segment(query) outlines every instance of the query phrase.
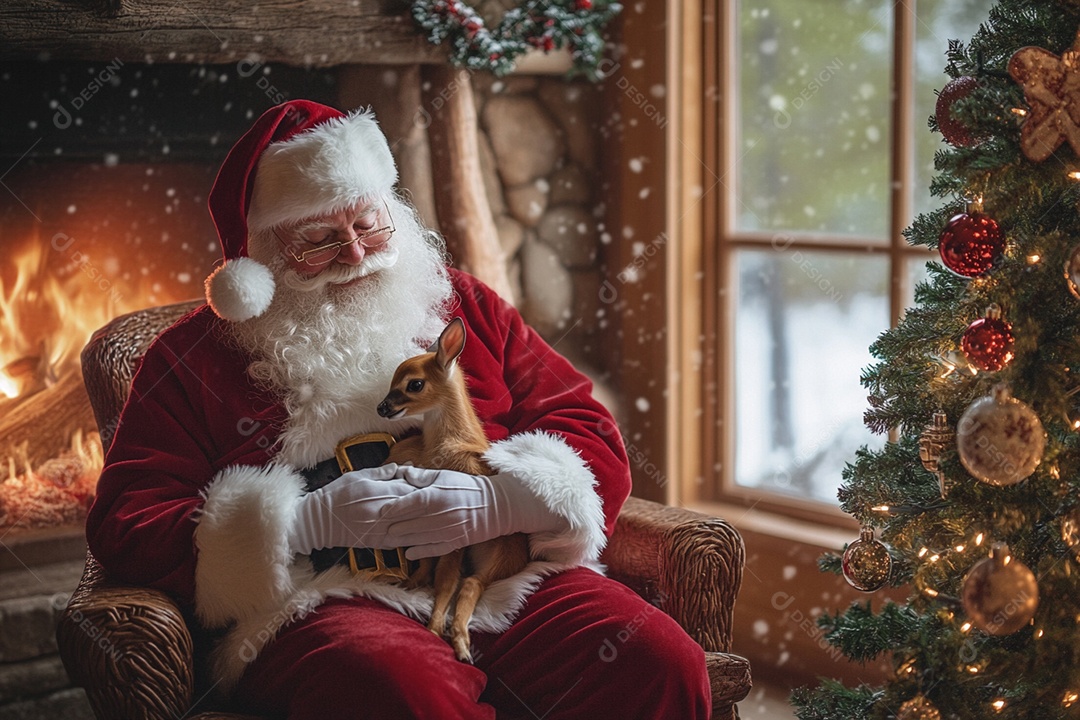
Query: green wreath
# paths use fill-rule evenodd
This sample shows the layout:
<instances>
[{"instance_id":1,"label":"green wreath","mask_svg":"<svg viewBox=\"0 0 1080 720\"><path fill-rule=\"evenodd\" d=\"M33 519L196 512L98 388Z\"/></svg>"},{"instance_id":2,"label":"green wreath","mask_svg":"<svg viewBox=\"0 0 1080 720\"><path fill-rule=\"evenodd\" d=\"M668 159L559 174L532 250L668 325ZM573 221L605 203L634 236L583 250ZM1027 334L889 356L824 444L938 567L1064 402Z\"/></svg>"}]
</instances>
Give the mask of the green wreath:
<instances>
[{"instance_id":1,"label":"green wreath","mask_svg":"<svg viewBox=\"0 0 1080 720\"><path fill-rule=\"evenodd\" d=\"M598 67L604 46L600 31L622 8L620 4L603 0L531 0L507 11L499 25L493 29L486 27L484 21L468 3L457 0L413 1L412 13L416 23L428 32L428 40L436 45L449 40L452 61L455 65L475 70L487 70L500 77L513 70L517 58L532 47L547 52L565 47L570 48L573 64L571 74L583 74L595 81L601 76Z\"/></svg>"}]
</instances>

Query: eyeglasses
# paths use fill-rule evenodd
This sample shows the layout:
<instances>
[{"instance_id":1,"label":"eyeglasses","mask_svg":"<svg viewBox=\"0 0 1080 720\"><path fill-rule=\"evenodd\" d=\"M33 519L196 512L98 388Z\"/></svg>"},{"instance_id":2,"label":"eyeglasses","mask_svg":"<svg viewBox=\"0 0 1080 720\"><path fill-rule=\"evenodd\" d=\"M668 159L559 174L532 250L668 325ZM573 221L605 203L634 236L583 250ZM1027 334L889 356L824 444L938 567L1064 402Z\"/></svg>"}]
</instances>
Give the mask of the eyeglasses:
<instances>
[{"instance_id":1,"label":"eyeglasses","mask_svg":"<svg viewBox=\"0 0 1080 720\"><path fill-rule=\"evenodd\" d=\"M387 244L396 229L387 205L384 200L380 213L384 213L388 224L359 233L352 240L337 242L330 241L322 242L312 242L301 235L288 242L279 235L277 229L273 229L273 233L288 254L297 261L312 266L324 265L335 259L344 247L357 243L368 249L375 249ZM305 246L310 248L297 253L295 248Z\"/></svg>"}]
</instances>

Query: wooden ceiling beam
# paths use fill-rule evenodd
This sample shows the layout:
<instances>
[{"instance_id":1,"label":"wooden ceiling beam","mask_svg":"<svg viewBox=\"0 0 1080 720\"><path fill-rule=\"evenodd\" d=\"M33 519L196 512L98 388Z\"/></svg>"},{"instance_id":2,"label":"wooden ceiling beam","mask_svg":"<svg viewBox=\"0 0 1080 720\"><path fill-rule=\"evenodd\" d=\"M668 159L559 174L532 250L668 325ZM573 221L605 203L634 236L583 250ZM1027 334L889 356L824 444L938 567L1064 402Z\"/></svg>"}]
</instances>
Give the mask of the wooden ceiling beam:
<instances>
[{"instance_id":1,"label":"wooden ceiling beam","mask_svg":"<svg viewBox=\"0 0 1080 720\"><path fill-rule=\"evenodd\" d=\"M127 0L120 2L53 0L8 0L0 5L0 60L41 59L136 62L228 64L244 61L274 62L303 67L327 67L350 63L445 63L445 51L429 44L408 15L408 3L372 0L268 0L256 3L244 0Z\"/></svg>"}]
</instances>

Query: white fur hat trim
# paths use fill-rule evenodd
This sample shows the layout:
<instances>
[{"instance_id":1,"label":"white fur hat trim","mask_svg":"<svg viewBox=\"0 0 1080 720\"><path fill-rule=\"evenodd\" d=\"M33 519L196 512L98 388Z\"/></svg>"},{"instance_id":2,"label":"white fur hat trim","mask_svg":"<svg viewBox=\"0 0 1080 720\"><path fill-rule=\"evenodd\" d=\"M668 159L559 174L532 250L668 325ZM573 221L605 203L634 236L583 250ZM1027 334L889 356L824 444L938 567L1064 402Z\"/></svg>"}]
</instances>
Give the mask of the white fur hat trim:
<instances>
[{"instance_id":1,"label":"white fur hat trim","mask_svg":"<svg viewBox=\"0 0 1080 720\"><path fill-rule=\"evenodd\" d=\"M240 322L259 316L270 306L275 290L275 280L269 268L255 260L247 257L240 257L229 260L215 271L204 281L207 301L216 314L223 319L234 322Z\"/></svg>"},{"instance_id":2,"label":"white fur hat trim","mask_svg":"<svg viewBox=\"0 0 1080 720\"><path fill-rule=\"evenodd\" d=\"M370 112L356 111L344 117L329 120L266 148L258 162L247 217L249 234L291 222L340 211L366 198L372 198L391 189L397 181L397 170L386 139Z\"/></svg>"}]
</instances>

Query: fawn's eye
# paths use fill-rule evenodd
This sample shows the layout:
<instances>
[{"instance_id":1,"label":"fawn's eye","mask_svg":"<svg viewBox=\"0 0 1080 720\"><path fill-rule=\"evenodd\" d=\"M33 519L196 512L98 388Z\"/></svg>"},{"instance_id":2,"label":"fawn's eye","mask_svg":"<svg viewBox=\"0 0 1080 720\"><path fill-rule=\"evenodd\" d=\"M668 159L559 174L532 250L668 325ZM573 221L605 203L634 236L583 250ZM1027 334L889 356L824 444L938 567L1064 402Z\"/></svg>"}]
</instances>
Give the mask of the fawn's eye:
<instances>
[{"instance_id":1,"label":"fawn's eye","mask_svg":"<svg viewBox=\"0 0 1080 720\"><path fill-rule=\"evenodd\" d=\"M411 393L419 392L423 389L424 385L424 381L417 379L409 382L407 386L407 391Z\"/></svg>"}]
</instances>

